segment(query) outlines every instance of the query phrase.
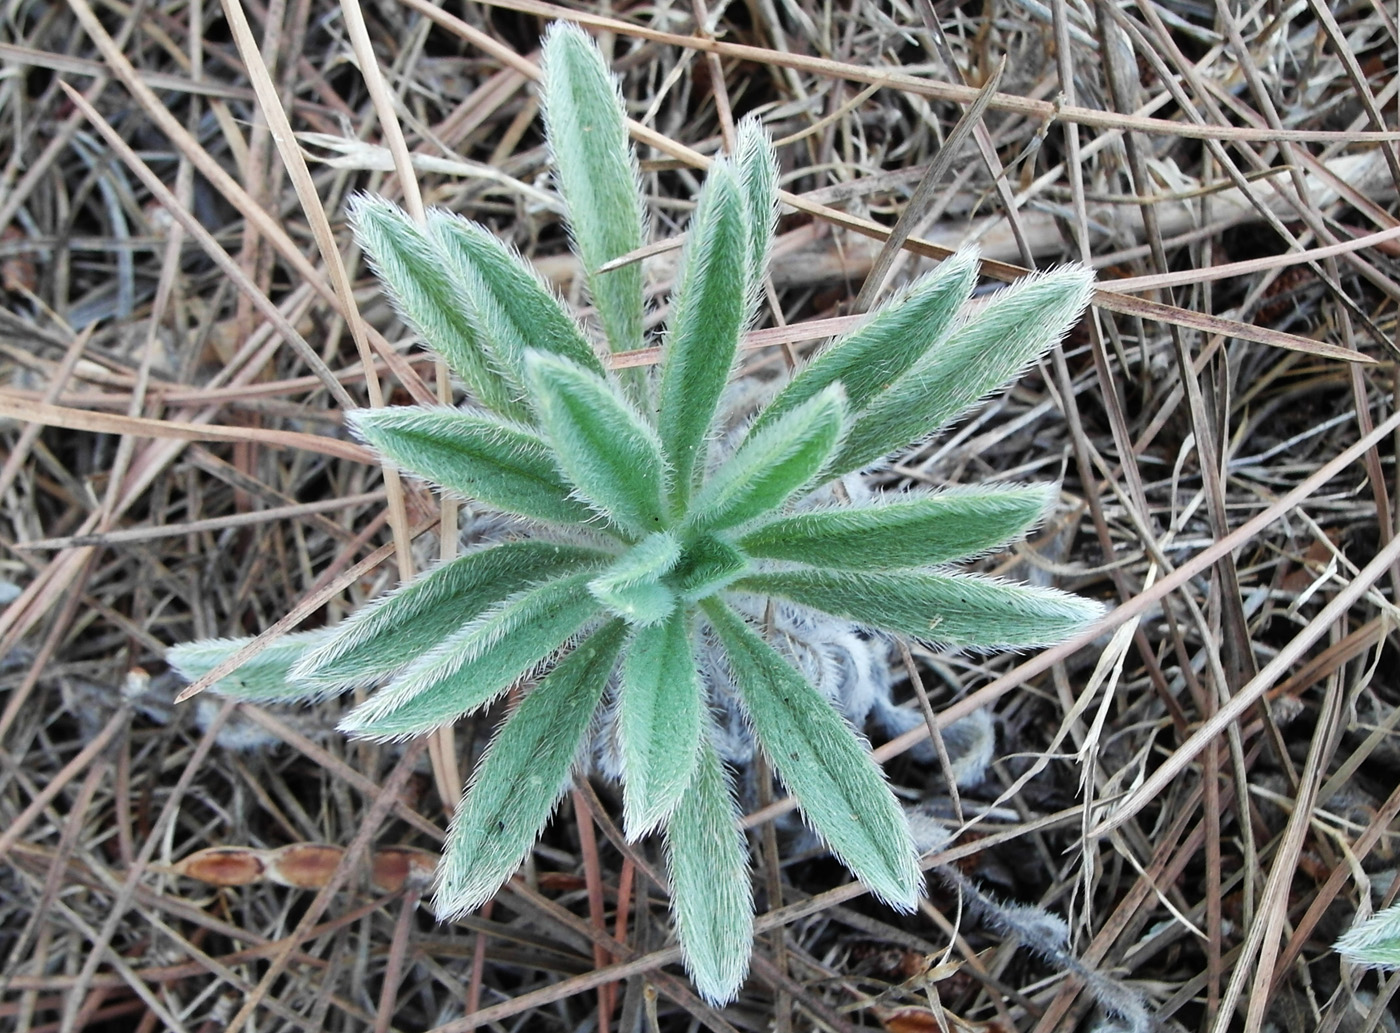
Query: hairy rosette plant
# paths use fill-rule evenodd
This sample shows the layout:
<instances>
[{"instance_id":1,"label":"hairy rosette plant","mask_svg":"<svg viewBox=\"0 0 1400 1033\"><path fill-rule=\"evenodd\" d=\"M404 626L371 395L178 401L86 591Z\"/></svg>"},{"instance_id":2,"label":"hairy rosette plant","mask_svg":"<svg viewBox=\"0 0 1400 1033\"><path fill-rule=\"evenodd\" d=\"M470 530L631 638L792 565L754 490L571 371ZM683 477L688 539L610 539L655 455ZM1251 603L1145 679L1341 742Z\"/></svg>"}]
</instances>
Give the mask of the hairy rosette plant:
<instances>
[{"instance_id":1,"label":"hairy rosette plant","mask_svg":"<svg viewBox=\"0 0 1400 1033\"><path fill-rule=\"evenodd\" d=\"M1039 520L1051 496L1045 485L908 492L861 505L802 502L818 488L933 433L1030 365L1078 319L1090 293L1091 273L1077 266L1030 278L964 314L979 266L973 252L958 252L792 376L723 456L716 457L722 398L744 331L754 318L776 219L776 161L770 141L751 119L740 124L734 153L713 162L693 214L674 289L659 375L614 374L530 266L481 227L440 211L419 226L388 202L361 196L350 212L358 240L404 316L465 382L475 406L365 409L347 414L353 430L393 465L522 521L518 539L476 548L431 570L332 629L287 636L220 684L219 690L255 700L310 698L380 684L340 725L349 735L384 741L424 734L485 706L532 673L539 677L494 736L454 816L437 877L436 912L447 919L483 905L522 863L566 788L602 707L615 704L627 837L663 833L677 933L696 986L713 1003L733 998L748 968L753 914L747 851L727 773L710 740L709 696L734 693L770 763L826 845L879 898L901 911L914 908L922 879L906 818L863 740L755 625L771 597L919 641L962 647L1041 646L1078 632L1101 613L1098 604L1071 595L948 570L947 564L1004 545ZM606 342L615 353L643 347L644 290L637 262L599 269L645 243L643 207L620 96L600 53L578 28L556 24L544 42L544 120L574 243ZM174 648L170 659L189 677L201 675L242 643L217 639ZM707 684L696 656L699 645L723 650L731 685Z\"/></svg>"}]
</instances>

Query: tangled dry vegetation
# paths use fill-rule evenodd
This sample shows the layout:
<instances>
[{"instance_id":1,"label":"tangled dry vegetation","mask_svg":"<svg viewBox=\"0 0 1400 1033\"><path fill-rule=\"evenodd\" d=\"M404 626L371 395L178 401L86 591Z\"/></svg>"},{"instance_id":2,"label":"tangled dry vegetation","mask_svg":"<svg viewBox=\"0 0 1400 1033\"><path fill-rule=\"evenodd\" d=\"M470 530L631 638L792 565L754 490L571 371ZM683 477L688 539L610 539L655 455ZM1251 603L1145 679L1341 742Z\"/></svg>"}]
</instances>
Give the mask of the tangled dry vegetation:
<instances>
[{"instance_id":1,"label":"tangled dry vegetation","mask_svg":"<svg viewBox=\"0 0 1400 1033\"><path fill-rule=\"evenodd\" d=\"M418 904L451 804L491 725L485 717L405 749L348 744L332 730L345 701L287 710L172 700L180 688L161 658L174 641L327 624L431 561L473 516L391 481L348 439L339 413L350 405L432 400L446 387L389 310L347 239L343 202L352 188L400 196L394 162L411 159L426 200L480 220L520 247L579 306L530 88L543 24L569 12L530 0L432 5L425 0L271 0L224 8L196 0L17 0L4 8L0 194L3 552L0 562L0 1026L13 1029L784 1030L1394 1029L1395 977L1342 967L1329 945L1352 921L1396 896L1400 699L1392 641L1400 563L1396 523L1397 37L1393 4L1021 1L964 5L924 0L593 5L579 18L613 55L631 105L657 244L642 260L660 307L700 170L743 113L758 112L779 143L786 200L764 328L751 336L744 372L767 380L950 246L980 240L989 284L1070 256L1092 262L1103 283L1091 314L1052 359L956 429L872 477L872 486L1060 479L1054 518L1027 543L982 567L1095 595L1115 607L1093 637L1036 655L978 657L894 648L899 700L930 719L876 749L943 871L911 918L880 909L794 825L780 790L749 801L761 937L744 995L721 1013L704 1006L679 972L654 845L623 842L613 786L581 778L521 876L479 914L438 926ZM965 744L929 734L979 710L996 736L991 765L968 773ZM1049 913L1069 924L1068 950L1024 949ZM978 893L1019 904L1020 928L980 904Z\"/></svg>"}]
</instances>

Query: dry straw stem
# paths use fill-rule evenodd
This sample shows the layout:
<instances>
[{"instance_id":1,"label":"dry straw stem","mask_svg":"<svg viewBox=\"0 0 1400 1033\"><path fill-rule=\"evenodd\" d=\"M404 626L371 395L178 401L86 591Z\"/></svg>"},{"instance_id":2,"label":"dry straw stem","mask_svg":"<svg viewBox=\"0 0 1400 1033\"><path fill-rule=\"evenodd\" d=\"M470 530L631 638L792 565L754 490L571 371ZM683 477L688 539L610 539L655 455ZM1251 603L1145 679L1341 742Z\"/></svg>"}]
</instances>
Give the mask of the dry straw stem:
<instances>
[{"instance_id":1,"label":"dry straw stem","mask_svg":"<svg viewBox=\"0 0 1400 1033\"><path fill-rule=\"evenodd\" d=\"M241 0L223 0L223 10L233 32L234 40L247 68L263 114L270 122L273 138L304 210L344 314L362 364L367 371L366 386L371 406L378 408L385 403L377 376L372 371L372 356L364 324L354 299L352 286L328 217L303 155L295 142L292 128L244 14ZM390 512L389 520L394 534L397 564L404 579L411 577L414 570L409 541L408 521L400 478L396 470L386 467L384 477ZM353 40L363 37L362 18L349 17ZM378 92L377 65L371 62L371 93ZM421 200L418 205L421 218Z\"/></svg>"},{"instance_id":2,"label":"dry straw stem","mask_svg":"<svg viewBox=\"0 0 1400 1033\"><path fill-rule=\"evenodd\" d=\"M931 165L952 162L890 278L977 235L988 258L1052 263L1082 247L1114 289L1043 380L1034 376L872 485L1062 478L1058 506L1021 553L986 559L986 570L1026 561L1120 603L1109 622L1139 620L1114 696L1076 702L1092 661L1075 650L979 663L913 648L940 727L981 705L995 709L1005 781L958 791L970 829L937 856L1049 906L1075 925L1085 961L1145 987L1161 1021L1190 1029L1264 1025L1385 1027L1351 1007L1331 946L1336 926L1382 878L1400 797L1393 788L1391 642L1395 190L1395 18L1387 4L1232 10L1237 33L1211 11L1151 4L1109 12L1134 47L1124 106L1107 111L1099 28L1072 3L1002 6L995 22L937 5L964 87L928 48L916 15L852 0L829 25L794 4L729 5L710 32L691 32L683 4L658 31L595 5L575 13L615 49L641 145L658 246L643 268L659 287L685 219L668 206L724 140L729 112L760 109L782 148L786 208L771 295L783 317L752 333L738 361L764 378L819 338L850 330L849 301ZM334 384L364 405L366 366L336 324L343 310L296 195L244 164L256 95L201 5L122 5L67 4L13 23L0 57L26 74L6 79L0 265L7 291L0 337L6 466L0 579L22 590L0 616L3 763L0 1023L20 1029L161 1021L246 1002L271 957L293 950L257 1020L296 1029L392 1027L599 1021L594 989L617 985L609 1026L645 1019L648 984L660 1029L771 1023L781 993L792 1028L872 1026L871 1000L931 1022L927 998L904 987L954 924L956 901L933 898L915 920L846 907L859 887L813 894L831 874L780 833L782 907L758 914L760 938L786 927L782 966L760 962L734 1014L711 1013L686 989L667 930L659 855L607 825L622 813L601 782L597 842L584 850L568 813L487 918L420 932L397 901L336 895L326 919L291 941L283 917L313 895L263 882L218 890L169 877L163 867L207 847L353 841L395 756L345 752L326 734L342 711L227 713L204 730L151 694L116 703L133 664L169 694L158 647L184 635L257 631L298 601L336 611L390 586L377 478L337 428ZM523 4L467 8L468 34L417 1L362 10L427 198L491 223L563 285L556 217L529 199L544 181L525 52L542 25ZM339 118L393 150L391 120L343 65L350 27L336 5L314 1L243 8L292 129L344 136ZM964 916L938 999L950 1017L1045 1031L1094 1024L1080 991ZM1195 443L1184 436L1183 372L1167 361L1166 323L1182 327L1214 440L1230 531L1220 538L1205 521ZM1209 654L1217 626L1209 567L1231 556L1262 678L1223 687ZM400 332L351 265L373 364L398 401L433 401L425 366L385 343ZM434 848L442 817L431 785L414 778L376 843ZM1001 170L939 148L1005 54L1008 68L982 120ZM921 728L880 746L898 786L951 820L935 767L908 754ZM315 192L344 245L337 218L347 188L373 188L375 173L312 165ZM1337 692L1358 707L1331 756L1303 765ZM1097 766L1061 761L1055 734L1079 747L1102 706ZM188 243L172 265L150 201L176 214ZM448 156L437 140L494 177L466 179L422 161ZM1135 133L1152 179L1132 181L1121 156ZM139 386L148 315L162 327L146 387ZM237 294L249 299L245 338L222 341ZM256 734L285 744L251 756L223 745ZM91 112L70 105L49 74L82 86ZM192 202L176 185L179 160L201 174ZM485 1009L455 1015L473 979ZM652 366L659 353L642 348L613 364ZM789 804L780 800L747 821L771 824ZM255 236L272 257L253 262L241 246ZM480 733L463 727L457 748L479 751ZM997 199L1014 197L1015 233ZM410 492L412 522L431 511ZM962 978L980 965L997 984Z\"/></svg>"},{"instance_id":3,"label":"dry straw stem","mask_svg":"<svg viewBox=\"0 0 1400 1033\"><path fill-rule=\"evenodd\" d=\"M1242 322L1136 298L1099 286L1094 293L1094 305L1122 314L1147 318L1198 331L1229 336L1349 361L1375 361L1353 350ZM881 242L888 238L892 230L872 220L863 219L827 205L814 203L787 191L780 191L779 197L785 205ZM414 8L445 27L508 60L525 73L538 78L538 67L485 38L472 26L420 0L405 0L406 5ZM707 169L713 159L633 121L629 126L635 139L698 168ZM942 260L955 250L911 235L902 246L913 254ZM983 260L983 273L1010 282L1027 274L1027 268L1009 262ZM527 4L522 7L567 20L577 17L573 12L546 4ZM881 84L920 92L902 79L881 77ZM694 37L679 37L670 41L683 46L682 39L694 44ZM627 27L633 34L648 35L645 31ZM857 71L840 67L842 75ZM1184 130L1179 123L1163 123ZM976 91L972 91L971 101L977 100ZM597 19L579 19L594 24ZM1160 128L1150 123L1145 128Z\"/></svg>"},{"instance_id":4,"label":"dry straw stem","mask_svg":"<svg viewBox=\"0 0 1400 1033\"><path fill-rule=\"evenodd\" d=\"M893 73L883 73L854 64L720 42L703 36L667 33L611 18L533 0L484 0L489 5L637 37L671 46L682 47L764 64L811 72L817 75L903 89L932 99L970 104L977 101L978 89ZM1130 130L1191 138L1275 142L1383 143L1400 140L1400 132L1320 132L1289 130L1252 130L1221 126L1189 126L1175 121L1140 118L1096 110L1054 104L1011 95L998 95L991 100L993 109L1043 120L1058 118L1097 128ZM416 7L422 0L408 0L408 5Z\"/></svg>"}]
</instances>

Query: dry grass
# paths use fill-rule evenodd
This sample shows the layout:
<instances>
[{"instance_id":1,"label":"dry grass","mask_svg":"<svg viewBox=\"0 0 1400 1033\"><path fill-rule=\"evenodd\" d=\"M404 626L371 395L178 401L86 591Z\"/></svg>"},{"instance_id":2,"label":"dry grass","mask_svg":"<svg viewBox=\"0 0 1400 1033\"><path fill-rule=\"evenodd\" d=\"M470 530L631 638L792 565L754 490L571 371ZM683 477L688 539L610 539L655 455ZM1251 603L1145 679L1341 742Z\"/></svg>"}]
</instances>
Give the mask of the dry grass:
<instances>
[{"instance_id":1,"label":"dry grass","mask_svg":"<svg viewBox=\"0 0 1400 1033\"><path fill-rule=\"evenodd\" d=\"M590 6L583 20L615 54L636 121L656 240L681 234L701 169L742 113L759 110L780 144L787 200L766 323L744 361L769 377L856 311L957 244L980 239L991 279L1078 256L1102 272L1093 315L1035 374L877 479L883 484L1063 478L1058 515L1031 543L987 565L1098 595L1117 606L1094 638L1028 657L907 656L942 726L982 706L996 716L999 758L980 785L951 794L939 764L912 757L924 727L878 748L904 798L952 834L928 865L951 865L996 897L1040 905L1069 921L1078 960L1072 972L1024 950L966 904L966 884L932 878L926 907L908 920L882 910L792 835L786 800L759 801L751 815L761 910L755 970L737 1004L708 1010L680 975L652 844L621 843L612 786L581 780L524 872L479 916L436 926L389 847L432 848L490 724L478 720L402 752L346 743L331 731L344 701L288 712L174 699L162 649L178 640L330 622L433 559L460 515L419 485L390 483L342 431L344 406L433 400L447 385L399 326L347 241L342 204L352 188L454 208L516 242L577 302L529 86L541 27L564 10L528 0L431 6L426 0L277 0L245 4L246 22L200 1L22 0L5 8L0 131L0 414L4 439L0 659L0 1027L22 1030L418 1029L579 1030L1109 1030L1085 984L1135 989L1164 1029L1394 1029L1393 979L1343 968L1328 947L1353 918L1396 896L1400 702L1392 640L1400 561L1395 515L1397 431L1397 31L1394 5L1141 0L1130 7L1033 0L963 7L924 0ZM245 883L218 888L177 873L176 863L208 847L246 848L218 858ZM675 251L661 246L645 261L661 305Z\"/></svg>"}]
</instances>

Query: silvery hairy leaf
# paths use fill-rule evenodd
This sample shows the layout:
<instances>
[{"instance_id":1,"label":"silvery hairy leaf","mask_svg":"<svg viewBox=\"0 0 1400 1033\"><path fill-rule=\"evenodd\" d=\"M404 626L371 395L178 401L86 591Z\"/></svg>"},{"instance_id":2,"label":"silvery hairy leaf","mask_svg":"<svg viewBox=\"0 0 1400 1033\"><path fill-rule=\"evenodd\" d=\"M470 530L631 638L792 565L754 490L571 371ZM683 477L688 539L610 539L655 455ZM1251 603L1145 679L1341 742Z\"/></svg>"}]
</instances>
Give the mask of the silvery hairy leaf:
<instances>
[{"instance_id":1,"label":"silvery hairy leaf","mask_svg":"<svg viewBox=\"0 0 1400 1033\"><path fill-rule=\"evenodd\" d=\"M1350 963L1370 967L1400 968L1400 904L1395 904L1356 924L1338 939L1333 949Z\"/></svg>"},{"instance_id":2,"label":"silvery hairy leaf","mask_svg":"<svg viewBox=\"0 0 1400 1033\"><path fill-rule=\"evenodd\" d=\"M653 429L626 400L611 381L566 360L531 352L526 358L527 378L542 428L562 470L584 499L628 534L638 538L666 527L661 446Z\"/></svg>"},{"instance_id":3,"label":"silvery hairy leaf","mask_svg":"<svg viewBox=\"0 0 1400 1033\"><path fill-rule=\"evenodd\" d=\"M597 271L602 265L640 248L645 240L644 219L636 160L629 144L624 105L616 83L596 45L579 27L556 21L545 34L542 56L542 99L547 141L568 215L573 241L586 273L591 296L613 352L641 348L643 304L641 266L635 262L605 274Z\"/></svg>"},{"instance_id":4,"label":"silvery hairy leaf","mask_svg":"<svg viewBox=\"0 0 1400 1033\"><path fill-rule=\"evenodd\" d=\"M502 511L557 524L576 526L594 522L603 530L603 522L587 504L574 496L572 487L561 473L552 451L538 435L519 426L488 415L445 407L399 406L351 411L345 415L354 433L401 469L426 479L454 492Z\"/></svg>"},{"instance_id":5,"label":"silvery hairy leaf","mask_svg":"<svg viewBox=\"0 0 1400 1033\"><path fill-rule=\"evenodd\" d=\"M528 413L509 384L496 372L488 344L479 331L471 303L449 273L443 254L401 208L380 198L361 194L351 199L350 216L357 241L399 310L428 346L442 356L482 404L501 414L528 420Z\"/></svg>"},{"instance_id":6,"label":"silvery hairy leaf","mask_svg":"<svg viewBox=\"0 0 1400 1033\"><path fill-rule=\"evenodd\" d=\"M692 218L680 265L669 336L663 351L658 420L659 436L673 471L672 492L676 505L683 505L691 493L696 474L703 471L706 440L719 398L728 379L747 312L746 252L749 238L748 215L738 179L729 160L721 159L712 164Z\"/></svg>"},{"instance_id":7,"label":"silvery hairy leaf","mask_svg":"<svg viewBox=\"0 0 1400 1033\"><path fill-rule=\"evenodd\" d=\"M748 214L749 240L746 272L750 304L756 303L767 271L770 251L777 223L778 165L775 151L771 140L757 117L747 116L738 123L733 160Z\"/></svg>"},{"instance_id":8,"label":"silvery hairy leaf","mask_svg":"<svg viewBox=\"0 0 1400 1033\"><path fill-rule=\"evenodd\" d=\"M746 438L734 455L718 468L694 500L687 520L690 527L700 530L729 528L776 510L814 478L840 441L846 426L846 410L843 392L839 384L830 386L816 396Z\"/></svg>"},{"instance_id":9,"label":"silvery hairy leaf","mask_svg":"<svg viewBox=\"0 0 1400 1033\"><path fill-rule=\"evenodd\" d=\"M686 608L678 608L664 622L633 629L623 660L618 727L625 778L624 795L624 829L630 842L644 836L668 818L691 784L701 739L703 696L691 641L693 618Z\"/></svg>"},{"instance_id":10,"label":"silvery hairy leaf","mask_svg":"<svg viewBox=\"0 0 1400 1033\"><path fill-rule=\"evenodd\" d=\"M527 348L559 355L601 375L604 371L583 333L531 265L479 224L437 209L427 216L427 234L440 250L459 290L475 310L475 324L490 346L490 351L514 385L524 385L523 361Z\"/></svg>"},{"instance_id":11,"label":"silvery hairy leaf","mask_svg":"<svg viewBox=\"0 0 1400 1033\"><path fill-rule=\"evenodd\" d=\"M735 686L766 756L801 806L804 816L836 855L876 896L898 910L913 910L922 884L908 823L877 765L861 744L855 732L779 653L720 601L711 599L701 604L724 649L734 675Z\"/></svg>"},{"instance_id":12,"label":"silvery hairy leaf","mask_svg":"<svg viewBox=\"0 0 1400 1033\"><path fill-rule=\"evenodd\" d=\"M745 534L737 544L751 556L794 561L826 568L854 570L886 570L940 564L974 556L1016 539L1039 520L1049 504L1053 489L1048 485L952 488L941 492L888 496L868 504L809 511L771 520Z\"/></svg>"},{"instance_id":13,"label":"silvery hairy leaf","mask_svg":"<svg viewBox=\"0 0 1400 1033\"><path fill-rule=\"evenodd\" d=\"M291 670L303 656L325 642L329 634L326 628L283 635L229 675L214 683L209 690L219 694L248 701L281 702L318 699L337 693L341 688L296 681L291 675ZM192 682L205 675L251 642L251 637L205 639L181 644L167 649L166 660L184 678Z\"/></svg>"},{"instance_id":14,"label":"silvery hairy leaf","mask_svg":"<svg viewBox=\"0 0 1400 1033\"><path fill-rule=\"evenodd\" d=\"M435 909L446 920L473 910L490 899L523 861L563 793L626 634L626 624L613 620L581 643L529 692L497 733L478 766L450 826L439 873Z\"/></svg>"},{"instance_id":15,"label":"silvery hairy leaf","mask_svg":"<svg viewBox=\"0 0 1400 1033\"><path fill-rule=\"evenodd\" d=\"M1073 264L1044 274L1033 275L1002 291L883 391L856 417L837 458L828 466L827 475L836 476L864 467L944 427L986 395L1012 380L1064 336L1079 318L1092 292L1093 271Z\"/></svg>"},{"instance_id":16,"label":"silvery hairy leaf","mask_svg":"<svg viewBox=\"0 0 1400 1033\"><path fill-rule=\"evenodd\" d=\"M318 646L302 655L294 676L307 683L328 688L367 685L416 661L459 628L526 587L581 568L597 568L608 560L607 555L587 548L544 541L519 541L476 550L429 570L388 595L364 607L321 636Z\"/></svg>"},{"instance_id":17,"label":"silvery hairy leaf","mask_svg":"<svg viewBox=\"0 0 1400 1033\"><path fill-rule=\"evenodd\" d=\"M1094 601L1053 589L1011 584L979 575L918 572L863 573L858 575L817 570L789 570L750 575L735 582L735 589L776 596L877 629L907 635L920 641L959 646L998 647L1042 646L1053 644L1084 630L1104 613L1101 605Z\"/></svg>"},{"instance_id":18,"label":"silvery hairy leaf","mask_svg":"<svg viewBox=\"0 0 1400 1033\"><path fill-rule=\"evenodd\" d=\"M676 589L680 598L687 601L695 601L719 592L750 569L752 565L747 557L721 534L702 534L690 541L668 579Z\"/></svg>"},{"instance_id":19,"label":"silvery hairy leaf","mask_svg":"<svg viewBox=\"0 0 1400 1033\"><path fill-rule=\"evenodd\" d=\"M522 590L471 619L399 673L392 681L341 721L340 730L354 736L378 740L400 739L432 730L486 704L559 648L599 611L599 603L586 591L590 573L562 577Z\"/></svg>"},{"instance_id":20,"label":"silvery hairy leaf","mask_svg":"<svg viewBox=\"0 0 1400 1033\"><path fill-rule=\"evenodd\" d=\"M726 1004L736 996L748 969L753 933L753 903L747 844L739 825L739 816L726 774L713 746L705 740L700 747L690 787L681 797L666 828L666 855L671 885L671 901L686 967L702 996L713 1004Z\"/></svg>"},{"instance_id":21,"label":"silvery hairy leaf","mask_svg":"<svg viewBox=\"0 0 1400 1033\"><path fill-rule=\"evenodd\" d=\"M852 332L831 344L799 371L757 418L752 434L835 383L843 385L851 415L859 415L928 352L946 339L977 278L978 263L976 250L960 250L907 289L893 296ZM922 435L916 431L908 440Z\"/></svg>"},{"instance_id":22,"label":"silvery hairy leaf","mask_svg":"<svg viewBox=\"0 0 1400 1033\"><path fill-rule=\"evenodd\" d=\"M657 532L645 538L589 583L589 589L597 600L633 625L653 625L664 621L670 614L675 604L675 593L662 579L674 568L681 555L680 544L670 532Z\"/></svg>"}]
</instances>

